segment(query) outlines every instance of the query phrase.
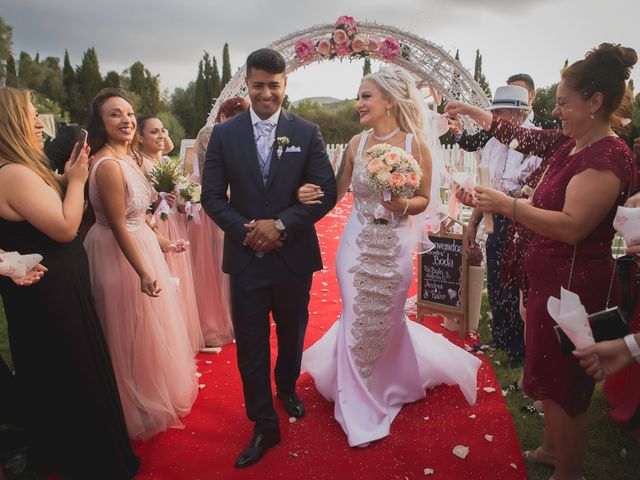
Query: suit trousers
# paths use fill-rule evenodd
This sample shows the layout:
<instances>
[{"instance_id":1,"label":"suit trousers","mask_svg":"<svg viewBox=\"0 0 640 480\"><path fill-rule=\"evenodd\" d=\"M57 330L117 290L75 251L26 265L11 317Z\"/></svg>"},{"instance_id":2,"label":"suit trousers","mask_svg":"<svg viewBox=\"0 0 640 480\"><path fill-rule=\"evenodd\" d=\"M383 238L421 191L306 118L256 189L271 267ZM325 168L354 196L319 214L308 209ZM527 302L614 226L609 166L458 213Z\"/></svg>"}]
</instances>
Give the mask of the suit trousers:
<instances>
[{"instance_id":1,"label":"suit trousers","mask_svg":"<svg viewBox=\"0 0 640 480\"><path fill-rule=\"evenodd\" d=\"M502 256L506 241L511 241L507 237L507 231L511 221L503 216L494 214L494 233L489 235L486 244L488 296L493 319L491 326L492 337L498 348L506 351L511 360L520 361L524 358L524 324L519 312L519 290L517 286L502 283L500 276Z\"/></svg>"},{"instance_id":2,"label":"suit trousers","mask_svg":"<svg viewBox=\"0 0 640 480\"><path fill-rule=\"evenodd\" d=\"M247 416L255 425L255 433L278 429L278 418L273 406L270 371L270 312L276 325L278 353L274 374L277 391L285 393L294 393L300 370L304 338L308 321L308 309L313 273L299 274L292 271L277 252L271 252L261 258L255 257L241 273L230 275L230 288L232 308L232 319L236 338L238 366L241 374Z\"/></svg>"}]
</instances>

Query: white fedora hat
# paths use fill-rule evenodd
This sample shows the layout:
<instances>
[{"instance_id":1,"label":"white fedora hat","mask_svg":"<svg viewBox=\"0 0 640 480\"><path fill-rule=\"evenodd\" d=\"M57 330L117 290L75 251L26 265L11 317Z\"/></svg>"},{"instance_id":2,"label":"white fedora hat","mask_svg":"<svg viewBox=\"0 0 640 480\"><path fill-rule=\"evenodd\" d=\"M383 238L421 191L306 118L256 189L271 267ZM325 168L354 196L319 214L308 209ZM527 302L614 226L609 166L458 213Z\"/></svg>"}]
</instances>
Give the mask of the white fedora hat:
<instances>
[{"instance_id":1,"label":"white fedora hat","mask_svg":"<svg viewBox=\"0 0 640 480\"><path fill-rule=\"evenodd\" d=\"M528 91L523 87L512 85L505 86L502 86L497 88L491 105L488 108L488 110L503 109L514 109L529 110L530 108L528 101Z\"/></svg>"}]
</instances>

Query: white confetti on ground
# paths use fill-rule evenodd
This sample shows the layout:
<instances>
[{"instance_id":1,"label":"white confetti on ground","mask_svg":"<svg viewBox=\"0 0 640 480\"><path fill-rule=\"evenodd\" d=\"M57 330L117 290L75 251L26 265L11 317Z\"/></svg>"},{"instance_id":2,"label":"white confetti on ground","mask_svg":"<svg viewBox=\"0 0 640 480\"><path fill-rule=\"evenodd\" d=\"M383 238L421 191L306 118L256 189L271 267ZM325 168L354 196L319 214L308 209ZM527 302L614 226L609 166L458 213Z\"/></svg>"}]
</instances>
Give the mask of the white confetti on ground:
<instances>
[{"instance_id":1,"label":"white confetti on ground","mask_svg":"<svg viewBox=\"0 0 640 480\"><path fill-rule=\"evenodd\" d=\"M425 468L424 471L424 475L432 475L434 472L435 471L431 468Z\"/></svg>"},{"instance_id":2,"label":"white confetti on ground","mask_svg":"<svg viewBox=\"0 0 640 480\"><path fill-rule=\"evenodd\" d=\"M515 470L517 470L517 465L513 463L511 463L510 466L512 468Z\"/></svg>"},{"instance_id":3,"label":"white confetti on ground","mask_svg":"<svg viewBox=\"0 0 640 480\"><path fill-rule=\"evenodd\" d=\"M204 389L206 385L207 384L199 384L198 387L200 390Z\"/></svg>"},{"instance_id":4,"label":"white confetti on ground","mask_svg":"<svg viewBox=\"0 0 640 480\"><path fill-rule=\"evenodd\" d=\"M492 442L493 440L493 435L488 435L488 434L484 436L485 440L489 442Z\"/></svg>"},{"instance_id":5,"label":"white confetti on ground","mask_svg":"<svg viewBox=\"0 0 640 480\"><path fill-rule=\"evenodd\" d=\"M453 454L457 456L462 459L465 459L469 452L469 447L468 447L461 445L457 445L453 450Z\"/></svg>"},{"instance_id":6,"label":"white confetti on ground","mask_svg":"<svg viewBox=\"0 0 640 480\"><path fill-rule=\"evenodd\" d=\"M488 393L492 393L496 391L496 389L492 387L484 387L483 390Z\"/></svg>"},{"instance_id":7,"label":"white confetti on ground","mask_svg":"<svg viewBox=\"0 0 640 480\"><path fill-rule=\"evenodd\" d=\"M470 420L471 419L475 419L476 418L476 414L473 414L469 415Z\"/></svg>"},{"instance_id":8,"label":"white confetti on ground","mask_svg":"<svg viewBox=\"0 0 640 480\"><path fill-rule=\"evenodd\" d=\"M290 423L292 424L296 422L298 420L294 417L290 417L289 420Z\"/></svg>"}]
</instances>

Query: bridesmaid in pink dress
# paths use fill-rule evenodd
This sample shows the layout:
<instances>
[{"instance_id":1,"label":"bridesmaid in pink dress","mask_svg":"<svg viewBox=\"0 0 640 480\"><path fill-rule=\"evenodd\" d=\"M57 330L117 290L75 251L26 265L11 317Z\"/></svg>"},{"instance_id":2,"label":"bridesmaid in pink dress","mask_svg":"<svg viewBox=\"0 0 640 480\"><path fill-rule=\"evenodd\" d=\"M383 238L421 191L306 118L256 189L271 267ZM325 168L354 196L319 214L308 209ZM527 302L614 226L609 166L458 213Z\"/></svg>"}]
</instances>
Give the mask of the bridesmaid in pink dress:
<instances>
[{"instance_id":1,"label":"bridesmaid in pink dress","mask_svg":"<svg viewBox=\"0 0 640 480\"><path fill-rule=\"evenodd\" d=\"M196 365L176 291L171 283L169 270L161 249L169 249L170 242L160 235L156 236L146 223L146 215L153 192L140 166L129 154L129 145L135 134L136 118L130 103L120 89L105 89L92 101L89 125L89 143L95 153L89 180L89 195L96 219L85 239L91 274L91 285L97 312L102 324L111 355L129 434L132 439L146 439L169 427L181 427L180 418L188 414L197 395Z\"/></svg>"},{"instance_id":2,"label":"bridesmaid in pink dress","mask_svg":"<svg viewBox=\"0 0 640 480\"><path fill-rule=\"evenodd\" d=\"M165 259L173 276L178 278L178 295L188 334L194 354L196 354L204 344L197 304L193 278L191 250L187 249L186 251L178 254L174 253L165 253ZM135 150L142 158L144 171L148 174L151 169L162 157L163 153L166 149L167 132L159 118L150 116L137 118L138 140L135 144ZM188 238L188 229L186 216L179 212L177 206L177 202L174 198L167 220L163 220L156 216L156 223L154 227L163 236L173 241Z\"/></svg>"},{"instance_id":3,"label":"bridesmaid in pink dress","mask_svg":"<svg viewBox=\"0 0 640 480\"><path fill-rule=\"evenodd\" d=\"M222 272L222 256L224 235L221 229L206 215L202 215L202 225L190 225L189 235L192 251L194 280L202 330L207 347L219 347L233 341L234 335L231 321L228 276ZM194 176L196 181L200 181L200 177L213 125L205 125L198 133L195 146L194 165ZM221 104L215 124L221 123L237 114L247 110L249 106L247 101L239 97L234 97Z\"/></svg>"}]
</instances>

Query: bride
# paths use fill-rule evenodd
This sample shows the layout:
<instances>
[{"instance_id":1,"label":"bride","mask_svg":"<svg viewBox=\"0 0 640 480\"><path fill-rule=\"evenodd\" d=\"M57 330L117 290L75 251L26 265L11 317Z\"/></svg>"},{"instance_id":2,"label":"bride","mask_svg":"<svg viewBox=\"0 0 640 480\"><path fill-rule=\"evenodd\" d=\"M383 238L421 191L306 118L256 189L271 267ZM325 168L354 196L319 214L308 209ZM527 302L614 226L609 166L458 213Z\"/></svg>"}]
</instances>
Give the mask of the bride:
<instances>
[{"instance_id":1,"label":"bride","mask_svg":"<svg viewBox=\"0 0 640 480\"><path fill-rule=\"evenodd\" d=\"M324 336L303 354L302 369L310 373L318 390L327 400L335 402L334 416L347 435L350 446L366 447L373 441L389 435L391 424L403 405L426 397L426 390L441 384L458 384L469 405L476 401L477 371L481 363L478 359L422 325L408 320L404 313L405 301L413 276L413 252L419 240L426 209L429 203L432 167L430 153L423 130L427 122L424 102L411 76L403 71L384 68L364 77L359 87L357 107L361 123L373 129L351 138L337 175L338 199L344 196L351 184L354 197L354 206L342 236L336 259L336 268L343 304L343 314ZM394 197L385 202L366 182L366 162L362 155L368 148L383 143L403 148L420 163L424 179L412 198ZM316 203L323 193L315 185L307 184L299 188L298 197L302 203ZM376 221L382 206L393 214L387 214L388 223Z\"/></svg>"}]
</instances>

